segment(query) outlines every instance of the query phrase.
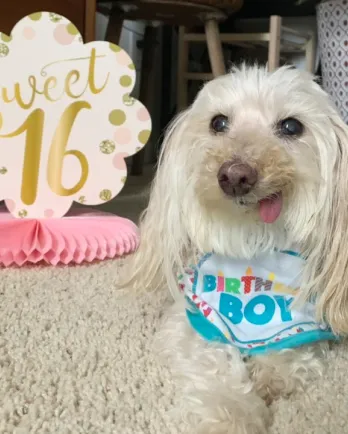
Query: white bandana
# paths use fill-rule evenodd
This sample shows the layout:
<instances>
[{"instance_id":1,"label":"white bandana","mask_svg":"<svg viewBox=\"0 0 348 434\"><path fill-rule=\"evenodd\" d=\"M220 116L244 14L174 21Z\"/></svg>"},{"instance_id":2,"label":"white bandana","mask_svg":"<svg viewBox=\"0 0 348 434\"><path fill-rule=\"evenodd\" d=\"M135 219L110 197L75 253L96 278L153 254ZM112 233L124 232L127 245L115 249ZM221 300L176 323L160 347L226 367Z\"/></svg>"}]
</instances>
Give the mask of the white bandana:
<instances>
[{"instance_id":1,"label":"white bandana","mask_svg":"<svg viewBox=\"0 0 348 434\"><path fill-rule=\"evenodd\" d=\"M187 310L188 319L195 330L206 339L235 345L242 351L251 354L294 347L321 340L338 339L324 324L318 324L315 320L315 304L308 302L299 309L291 308L299 287L304 261L298 254L290 251L284 252L275 251L271 253L261 255L251 260L233 259L213 254L206 254L195 267L188 267L183 275L179 276L179 286L186 296L190 306Z\"/></svg>"}]
</instances>

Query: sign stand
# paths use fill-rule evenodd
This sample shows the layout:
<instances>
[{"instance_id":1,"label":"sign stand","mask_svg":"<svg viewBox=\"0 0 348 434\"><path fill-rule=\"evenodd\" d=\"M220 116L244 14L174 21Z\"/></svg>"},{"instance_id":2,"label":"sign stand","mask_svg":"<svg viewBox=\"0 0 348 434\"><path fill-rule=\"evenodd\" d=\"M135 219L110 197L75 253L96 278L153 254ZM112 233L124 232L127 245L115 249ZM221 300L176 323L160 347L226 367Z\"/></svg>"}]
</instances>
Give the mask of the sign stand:
<instances>
[{"instance_id":1,"label":"sign stand","mask_svg":"<svg viewBox=\"0 0 348 434\"><path fill-rule=\"evenodd\" d=\"M116 45L102 41L84 44L76 27L66 18L50 12L38 12L24 18L17 23L10 35L0 34L0 200L5 200L6 209L0 209L0 265L33 263L44 261L51 265L83 262L121 256L135 250L138 242L137 227L127 219L82 208L79 212L67 213L73 202L88 206L105 203L117 196L124 186L127 176L126 158L140 151L148 141L151 131L151 120L147 109L131 95L135 81L135 67L127 53Z\"/></svg>"}]
</instances>

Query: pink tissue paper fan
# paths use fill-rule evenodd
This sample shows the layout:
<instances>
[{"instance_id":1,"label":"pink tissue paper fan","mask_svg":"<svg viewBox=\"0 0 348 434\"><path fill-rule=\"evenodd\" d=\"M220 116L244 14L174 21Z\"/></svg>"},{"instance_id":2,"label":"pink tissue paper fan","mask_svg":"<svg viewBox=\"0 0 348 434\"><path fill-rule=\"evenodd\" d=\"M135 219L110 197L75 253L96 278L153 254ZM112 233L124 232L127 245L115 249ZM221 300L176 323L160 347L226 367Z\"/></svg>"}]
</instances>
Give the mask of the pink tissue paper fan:
<instances>
[{"instance_id":1,"label":"pink tissue paper fan","mask_svg":"<svg viewBox=\"0 0 348 434\"><path fill-rule=\"evenodd\" d=\"M112 214L86 208L72 211L62 218L32 219L18 219L13 217L3 205L0 209L0 265L7 267L11 265L21 266L25 264L44 262L51 265L64 264L76 264L119 257L134 252L138 246L139 240L138 228L134 223L127 219L116 216Z\"/></svg>"}]
</instances>

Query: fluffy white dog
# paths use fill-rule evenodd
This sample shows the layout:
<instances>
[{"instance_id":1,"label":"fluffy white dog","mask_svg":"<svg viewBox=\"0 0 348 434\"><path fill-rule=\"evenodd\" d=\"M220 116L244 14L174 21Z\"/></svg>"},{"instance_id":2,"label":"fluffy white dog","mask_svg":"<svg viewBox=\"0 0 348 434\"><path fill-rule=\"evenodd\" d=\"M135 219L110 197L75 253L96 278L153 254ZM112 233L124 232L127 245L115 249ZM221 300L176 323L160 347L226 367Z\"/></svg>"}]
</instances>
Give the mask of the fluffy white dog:
<instances>
[{"instance_id":1,"label":"fluffy white dog","mask_svg":"<svg viewBox=\"0 0 348 434\"><path fill-rule=\"evenodd\" d=\"M264 68L243 66L206 84L191 107L179 115L167 132L151 193L149 205L141 221L141 244L132 261L132 284L141 287L145 281L149 291L166 284L176 301L157 337L158 347L170 363L179 385L179 414L187 423L187 433L222 433L244 434L266 432L271 419L269 405L273 398L303 389L312 376L322 372L321 359L328 346L326 339L311 345L290 345L288 349L250 354L233 345L235 335L228 322L231 313L222 318L221 328L227 326L231 342L203 337L187 318L192 306L185 302L190 297L179 290L177 274L185 274L188 264L197 265L203 255L210 252L222 260L258 263L258 259L279 251L290 251L295 244L303 259L300 288L293 288L296 295L295 306L315 300L316 321L328 323L335 334L346 334L348 330L348 131L326 94L309 74L285 66L270 74ZM261 281L260 285L272 284L277 275ZM254 303L254 317L263 313ZM212 300L209 312L216 307ZM230 294L239 292L231 287Z\"/></svg>"}]
</instances>

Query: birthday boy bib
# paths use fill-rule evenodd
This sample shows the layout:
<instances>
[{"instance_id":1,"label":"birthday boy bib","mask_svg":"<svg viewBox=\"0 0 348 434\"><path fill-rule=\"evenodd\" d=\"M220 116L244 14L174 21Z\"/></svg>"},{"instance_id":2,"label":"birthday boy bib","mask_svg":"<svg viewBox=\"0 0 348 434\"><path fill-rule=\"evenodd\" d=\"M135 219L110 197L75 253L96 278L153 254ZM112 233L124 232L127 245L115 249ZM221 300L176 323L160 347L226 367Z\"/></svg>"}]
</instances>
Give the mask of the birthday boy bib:
<instances>
[{"instance_id":1,"label":"birthday boy bib","mask_svg":"<svg viewBox=\"0 0 348 434\"><path fill-rule=\"evenodd\" d=\"M243 353L258 354L273 350L290 348L323 340L338 339L325 324L320 324L315 321L315 304L308 302L299 309L292 306L299 288L304 261L297 253L289 251L285 252L277 251L261 255L251 260L233 259L213 254L206 254L196 266L185 269L185 273L179 277L179 286L186 296L189 303L187 314L189 321L194 329L207 340L231 344L237 346Z\"/></svg>"}]
</instances>

